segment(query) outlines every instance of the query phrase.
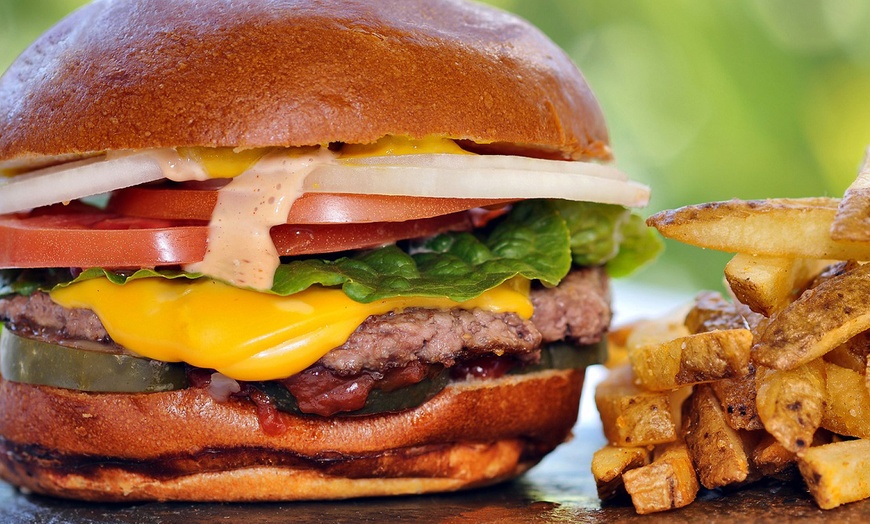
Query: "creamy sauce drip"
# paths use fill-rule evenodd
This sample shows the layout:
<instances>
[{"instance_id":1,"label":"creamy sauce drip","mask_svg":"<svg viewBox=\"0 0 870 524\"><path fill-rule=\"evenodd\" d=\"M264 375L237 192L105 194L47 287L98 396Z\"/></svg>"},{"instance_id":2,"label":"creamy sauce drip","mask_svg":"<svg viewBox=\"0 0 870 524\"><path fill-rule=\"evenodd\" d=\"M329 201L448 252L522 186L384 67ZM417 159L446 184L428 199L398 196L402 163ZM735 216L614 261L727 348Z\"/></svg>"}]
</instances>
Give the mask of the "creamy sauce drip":
<instances>
[{"instance_id":1,"label":"creamy sauce drip","mask_svg":"<svg viewBox=\"0 0 870 524\"><path fill-rule=\"evenodd\" d=\"M219 191L218 198L209 226L208 243L203 261L185 266L186 271L202 273L237 286L265 290L272 288L275 270L281 262L269 232L273 226L285 223L292 205L302 194L305 177L319 165L330 162L337 156L326 148L282 150L267 155Z\"/></svg>"},{"instance_id":2,"label":"creamy sauce drip","mask_svg":"<svg viewBox=\"0 0 870 524\"><path fill-rule=\"evenodd\" d=\"M170 180L175 182L198 181L203 181L211 178L207 171L199 162L186 156L182 156L175 149L156 149L151 152L152 158L156 161L165 177Z\"/></svg>"}]
</instances>

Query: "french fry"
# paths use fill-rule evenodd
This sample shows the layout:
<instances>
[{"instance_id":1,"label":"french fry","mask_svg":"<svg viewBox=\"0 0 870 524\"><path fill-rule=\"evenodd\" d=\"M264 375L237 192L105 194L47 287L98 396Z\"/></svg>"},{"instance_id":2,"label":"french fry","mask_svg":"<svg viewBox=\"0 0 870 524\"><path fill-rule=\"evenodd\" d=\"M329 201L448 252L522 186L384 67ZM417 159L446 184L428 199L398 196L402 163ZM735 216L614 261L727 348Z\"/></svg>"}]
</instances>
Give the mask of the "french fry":
<instances>
[{"instance_id":1,"label":"french fry","mask_svg":"<svg viewBox=\"0 0 870 524\"><path fill-rule=\"evenodd\" d=\"M810 491L820 508L829 509L851 502L870 497L870 440L859 439L828 444L808 449L798 460L799 469Z\"/></svg>"},{"instance_id":2,"label":"french fry","mask_svg":"<svg viewBox=\"0 0 870 524\"><path fill-rule=\"evenodd\" d=\"M630 352L632 347L654 344L660 344L689 334L688 330L684 324L685 312L681 310L669 315L661 319L641 321L636 324L626 340L626 347Z\"/></svg>"},{"instance_id":3,"label":"french fry","mask_svg":"<svg viewBox=\"0 0 870 524\"><path fill-rule=\"evenodd\" d=\"M825 261L810 259L758 256L738 253L725 266L725 277L733 294L741 303L745 304L753 311L769 317L774 313L784 308L798 297L811 281L825 266Z\"/></svg>"},{"instance_id":4,"label":"french fry","mask_svg":"<svg viewBox=\"0 0 870 524\"><path fill-rule=\"evenodd\" d=\"M808 289L812 289L824 282L840 276L858 267L860 264L854 260L847 260L833 263L824 268L808 285Z\"/></svg>"},{"instance_id":5,"label":"french fry","mask_svg":"<svg viewBox=\"0 0 870 524\"><path fill-rule=\"evenodd\" d=\"M850 369L859 373L865 376L868 364L868 354L870 354L870 331L860 333L832 350L824 355L824 360L845 368Z\"/></svg>"},{"instance_id":6,"label":"french fry","mask_svg":"<svg viewBox=\"0 0 870 524\"><path fill-rule=\"evenodd\" d=\"M676 398L676 392L654 392L643 390L635 383L636 378L630 366L626 365L611 371L605 379L596 386L595 399L605 435L612 446L645 446L674 441L677 437L677 417L674 412L679 409L679 405L672 405L672 398Z\"/></svg>"},{"instance_id":7,"label":"french fry","mask_svg":"<svg viewBox=\"0 0 870 524\"><path fill-rule=\"evenodd\" d=\"M839 241L859 242L870 243L870 147L866 150L863 163L857 178L846 191L838 207L830 232L832 239Z\"/></svg>"},{"instance_id":8,"label":"french fry","mask_svg":"<svg viewBox=\"0 0 870 524\"><path fill-rule=\"evenodd\" d=\"M721 251L778 257L842 260L870 260L870 243L839 242L831 239L829 232L840 200L829 198L808 198L803 199L774 199L759 201L735 200L689 206L674 210L663 211L654 215L647 220L648 225L656 228L663 236L696 246Z\"/></svg>"},{"instance_id":9,"label":"french fry","mask_svg":"<svg viewBox=\"0 0 870 524\"><path fill-rule=\"evenodd\" d=\"M686 327L691 334L727 329L745 329L749 327L746 320L735 304L728 301L717 292L701 292L696 296L694 305L687 314L684 321Z\"/></svg>"},{"instance_id":10,"label":"french fry","mask_svg":"<svg viewBox=\"0 0 870 524\"><path fill-rule=\"evenodd\" d=\"M596 482L599 499L608 500L617 496L620 492L624 491L623 474L628 471L649 464L650 458L650 452L645 447L619 447L607 445L594 453L591 465L592 474Z\"/></svg>"},{"instance_id":11,"label":"french fry","mask_svg":"<svg viewBox=\"0 0 870 524\"><path fill-rule=\"evenodd\" d=\"M750 462L754 470L764 476L775 476L780 474L796 463L796 454L782 446L772 435L765 433L761 439L752 450L750 454Z\"/></svg>"},{"instance_id":12,"label":"french fry","mask_svg":"<svg viewBox=\"0 0 870 524\"><path fill-rule=\"evenodd\" d=\"M826 362L825 364L827 377L826 384L826 399L821 426L829 430L841 435L865 438L870 438L870 396L865 383L865 376L852 370L848 369Z\"/></svg>"},{"instance_id":13,"label":"french fry","mask_svg":"<svg viewBox=\"0 0 870 524\"><path fill-rule=\"evenodd\" d=\"M816 431L822 423L827 392L826 387L826 366L822 360L818 359L792 370L779 370L758 366L756 370L756 403L759 417L767 431L772 435L788 450L799 454L809 447Z\"/></svg>"},{"instance_id":14,"label":"french fry","mask_svg":"<svg viewBox=\"0 0 870 524\"><path fill-rule=\"evenodd\" d=\"M681 440L656 447L654 461L649 465L627 471L623 476L624 485L631 498L636 511L641 515L686 506L695 500L699 487L698 482L687 447Z\"/></svg>"},{"instance_id":15,"label":"french fry","mask_svg":"<svg viewBox=\"0 0 870 524\"><path fill-rule=\"evenodd\" d=\"M712 489L744 481L749 473L749 460L743 446L743 441L740 435L727 424L720 404L709 385L699 385L685 405L683 418L685 422L684 438L701 483L705 488Z\"/></svg>"},{"instance_id":16,"label":"french fry","mask_svg":"<svg viewBox=\"0 0 870 524\"><path fill-rule=\"evenodd\" d=\"M644 388L654 391L670 390L678 387L745 375L748 371L749 356L753 337L748 329L730 329L732 330L710 331L677 338L661 344L652 344L637 346L628 346L629 358L636 375Z\"/></svg>"},{"instance_id":17,"label":"french fry","mask_svg":"<svg viewBox=\"0 0 870 524\"><path fill-rule=\"evenodd\" d=\"M621 326L608 332L607 335L607 358L604 363L604 367L612 369L628 363L628 354L627 345L628 339L631 334L643 321L635 321L635 322Z\"/></svg>"},{"instance_id":18,"label":"french fry","mask_svg":"<svg viewBox=\"0 0 870 524\"><path fill-rule=\"evenodd\" d=\"M739 377L712 382L710 385L719 401L725 414L729 426L734 429L751 430L761 430L763 426L757 412L756 401L755 367L750 365L748 373Z\"/></svg>"},{"instance_id":19,"label":"french fry","mask_svg":"<svg viewBox=\"0 0 870 524\"><path fill-rule=\"evenodd\" d=\"M763 365L779 369L792 369L820 357L859 333L870 329L870 264L864 264L836 278L825 281L803 295L771 320L753 349L753 360Z\"/></svg>"}]
</instances>

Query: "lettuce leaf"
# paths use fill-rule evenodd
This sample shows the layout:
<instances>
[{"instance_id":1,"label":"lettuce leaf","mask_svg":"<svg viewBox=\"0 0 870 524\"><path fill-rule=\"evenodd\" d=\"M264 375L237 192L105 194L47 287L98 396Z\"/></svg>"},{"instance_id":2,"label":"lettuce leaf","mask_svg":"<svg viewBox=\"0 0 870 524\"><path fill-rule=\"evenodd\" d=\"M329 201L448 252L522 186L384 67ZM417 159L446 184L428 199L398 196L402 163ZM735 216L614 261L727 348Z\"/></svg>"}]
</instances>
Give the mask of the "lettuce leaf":
<instances>
[{"instance_id":1,"label":"lettuce leaf","mask_svg":"<svg viewBox=\"0 0 870 524\"><path fill-rule=\"evenodd\" d=\"M423 296L446 297L459 301L471 299L515 276L539 281L548 286L556 286L573 265L606 265L613 273L625 274L654 257L661 248L661 242L644 224L642 219L620 206L551 200L531 200L518 203L506 217L482 233L447 233L402 247L392 245L332 260L310 258L291 260L278 266L271 292L280 295L291 295L315 285L341 288L351 298L362 303L397 296ZM44 289L92 278L104 277L117 284L140 278L198 278L203 276L176 270L144 269L126 274L93 267L83 272L73 279L59 285L57 277L33 286L37 272L18 272L12 292L27 294L26 290Z\"/></svg>"}]
</instances>

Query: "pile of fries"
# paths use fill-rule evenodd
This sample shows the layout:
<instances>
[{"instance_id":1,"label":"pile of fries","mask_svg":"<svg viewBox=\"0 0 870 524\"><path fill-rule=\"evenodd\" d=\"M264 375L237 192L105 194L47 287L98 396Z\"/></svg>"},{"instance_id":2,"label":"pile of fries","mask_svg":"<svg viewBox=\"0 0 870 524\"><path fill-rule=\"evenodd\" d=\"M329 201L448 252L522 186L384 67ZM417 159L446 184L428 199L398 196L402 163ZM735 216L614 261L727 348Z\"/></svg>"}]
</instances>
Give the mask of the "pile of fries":
<instances>
[{"instance_id":1,"label":"pile of fries","mask_svg":"<svg viewBox=\"0 0 870 524\"><path fill-rule=\"evenodd\" d=\"M842 198L776 199L761 201L731 201L692 206L656 214L647 221L665 236L701 247L736 253L724 270L730 297L706 291L687 310L660 320L636 322L610 333L610 374L596 389L595 399L609 444L595 453L592 468L602 501L627 492L638 514L683 507L693 501L700 488L736 488L770 477L803 480L820 508L827 509L870 496L870 262L870 221L870 149L862 170Z\"/></svg>"}]
</instances>

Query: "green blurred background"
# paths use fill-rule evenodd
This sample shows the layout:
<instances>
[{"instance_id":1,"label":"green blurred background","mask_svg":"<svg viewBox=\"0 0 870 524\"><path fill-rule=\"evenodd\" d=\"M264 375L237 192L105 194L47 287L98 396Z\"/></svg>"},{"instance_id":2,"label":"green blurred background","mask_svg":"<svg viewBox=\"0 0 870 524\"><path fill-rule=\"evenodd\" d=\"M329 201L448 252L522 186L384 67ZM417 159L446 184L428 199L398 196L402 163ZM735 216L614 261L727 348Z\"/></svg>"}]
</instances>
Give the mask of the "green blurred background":
<instances>
[{"instance_id":1,"label":"green blurred background","mask_svg":"<svg viewBox=\"0 0 870 524\"><path fill-rule=\"evenodd\" d=\"M654 197L644 214L693 203L734 198L790 197L823 195L840 196L855 175L870 137L870 4L864 0L522 0L489 0L493 4L521 15L540 27L575 59L596 92L607 116L618 165L636 179L652 185ZM662 258L632 278L655 283L685 294L701 287L721 288L722 268L729 255L707 252L669 242ZM0 69L5 69L18 53L55 21L84 2L80 0L0 0Z\"/></svg>"}]
</instances>

